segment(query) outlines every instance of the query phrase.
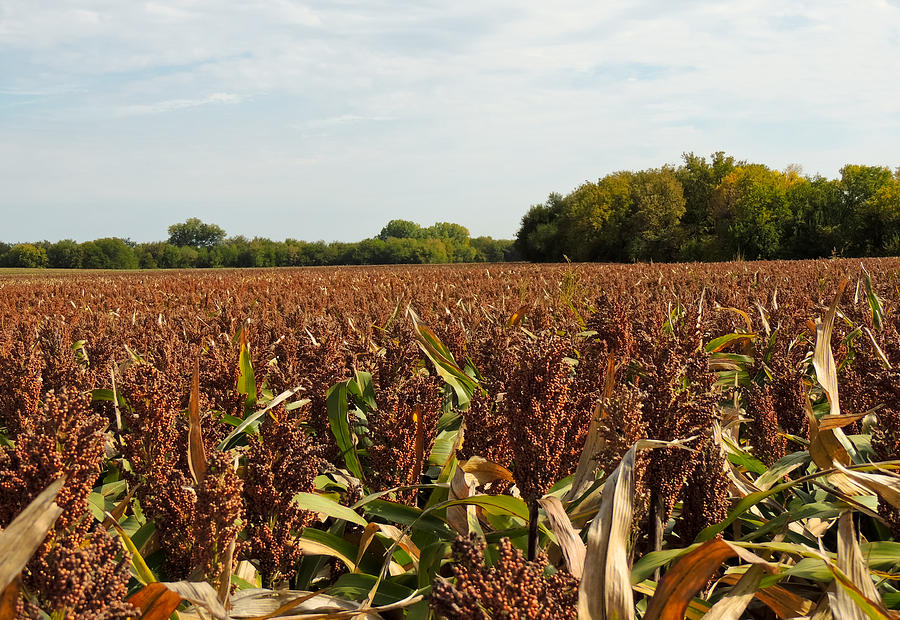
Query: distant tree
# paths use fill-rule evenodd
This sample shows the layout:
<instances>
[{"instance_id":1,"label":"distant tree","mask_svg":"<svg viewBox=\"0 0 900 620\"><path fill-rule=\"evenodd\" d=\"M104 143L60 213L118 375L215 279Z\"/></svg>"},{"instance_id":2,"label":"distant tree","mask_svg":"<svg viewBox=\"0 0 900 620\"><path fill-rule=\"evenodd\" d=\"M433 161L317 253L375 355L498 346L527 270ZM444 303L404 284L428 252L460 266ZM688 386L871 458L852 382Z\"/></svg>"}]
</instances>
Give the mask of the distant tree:
<instances>
[{"instance_id":1,"label":"distant tree","mask_svg":"<svg viewBox=\"0 0 900 620\"><path fill-rule=\"evenodd\" d=\"M708 233L710 225L709 212L712 197L716 188L728 174L732 172L737 166L743 165L747 162L736 162L733 156L727 156L724 152L720 151L712 154L709 161L704 157L698 157L692 152L683 154L683 164L676 169L675 174L682 187L685 200L685 212L681 222L691 234L700 233Z\"/></svg>"},{"instance_id":2,"label":"distant tree","mask_svg":"<svg viewBox=\"0 0 900 620\"><path fill-rule=\"evenodd\" d=\"M81 244L82 258L82 267L90 269L136 269L140 267L140 263L137 253L120 238L103 238Z\"/></svg>"},{"instance_id":3,"label":"distant tree","mask_svg":"<svg viewBox=\"0 0 900 620\"><path fill-rule=\"evenodd\" d=\"M99 246L93 241L88 241L80 244L82 256L82 268L89 269L105 269L110 268L110 263L109 259Z\"/></svg>"},{"instance_id":4,"label":"distant tree","mask_svg":"<svg viewBox=\"0 0 900 620\"><path fill-rule=\"evenodd\" d=\"M728 254L720 258L732 259L738 256L748 259L772 259L782 256L782 241L792 216L787 197L791 186L800 182L799 178L784 174L760 164L749 164L737 168L724 178L714 193L712 210L717 233L724 242L723 247Z\"/></svg>"},{"instance_id":5,"label":"distant tree","mask_svg":"<svg viewBox=\"0 0 900 620\"><path fill-rule=\"evenodd\" d=\"M394 219L384 226L376 238L380 240L384 241L391 237L402 239L411 238L416 239L420 239L426 236L423 228L414 222L400 219Z\"/></svg>"},{"instance_id":6,"label":"distant tree","mask_svg":"<svg viewBox=\"0 0 900 620\"><path fill-rule=\"evenodd\" d=\"M294 266L321 266L333 264L336 259L336 251L330 246L323 241L311 242L299 241L292 239L288 239L285 243L286 247L288 264Z\"/></svg>"},{"instance_id":7,"label":"distant tree","mask_svg":"<svg viewBox=\"0 0 900 620\"><path fill-rule=\"evenodd\" d=\"M513 240L499 239L496 240L489 236L481 236L476 238L471 239L471 245L475 250L477 254L477 261L482 262L503 262L509 260L513 247Z\"/></svg>"},{"instance_id":8,"label":"distant tree","mask_svg":"<svg viewBox=\"0 0 900 620\"><path fill-rule=\"evenodd\" d=\"M560 193L551 193L545 203L533 205L523 217L514 242L517 253L524 259L537 262L562 260L562 252L559 225L559 221L562 211L564 199Z\"/></svg>"},{"instance_id":9,"label":"distant tree","mask_svg":"<svg viewBox=\"0 0 900 620\"><path fill-rule=\"evenodd\" d=\"M630 222L634 209L633 172L619 171L605 176L596 183L586 182L563 199L559 228L562 244L562 253L574 260L606 260L617 261L631 259L627 254Z\"/></svg>"},{"instance_id":10,"label":"distant tree","mask_svg":"<svg viewBox=\"0 0 900 620\"><path fill-rule=\"evenodd\" d=\"M66 239L57 242L48 246L47 251L50 266L56 268L77 269L82 267L82 252L80 244L70 239Z\"/></svg>"},{"instance_id":11,"label":"distant tree","mask_svg":"<svg viewBox=\"0 0 900 620\"><path fill-rule=\"evenodd\" d=\"M167 242L151 242L137 245L135 250L141 268L158 269L168 269L182 267L181 256L181 252L179 248Z\"/></svg>"},{"instance_id":12,"label":"distant tree","mask_svg":"<svg viewBox=\"0 0 900 620\"><path fill-rule=\"evenodd\" d=\"M633 210L630 220L630 239L628 243L628 258L632 260L652 260L669 261L675 258L680 247L681 237L680 221L685 212L685 202L683 188L670 167L651 170L646 170L635 173L631 180L632 206Z\"/></svg>"},{"instance_id":13,"label":"distant tree","mask_svg":"<svg viewBox=\"0 0 900 620\"><path fill-rule=\"evenodd\" d=\"M344 253L342 263L360 265L375 264L384 264L387 256L387 246L385 241L375 238L366 239L354 244L346 244L349 246Z\"/></svg>"},{"instance_id":14,"label":"distant tree","mask_svg":"<svg viewBox=\"0 0 900 620\"><path fill-rule=\"evenodd\" d=\"M168 243L180 247L213 247L221 244L225 238L226 234L222 228L214 224L207 224L196 218L189 218L185 222L171 225L168 229L169 235Z\"/></svg>"},{"instance_id":15,"label":"distant tree","mask_svg":"<svg viewBox=\"0 0 900 620\"><path fill-rule=\"evenodd\" d=\"M787 223L787 230L782 245L782 255L791 258L816 258L842 254L847 250L849 237L844 230L842 196L840 181L817 176L806 177L791 185L786 196L792 216Z\"/></svg>"},{"instance_id":16,"label":"distant tree","mask_svg":"<svg viewBox=\"0 0 900 620\"><path fill-rule=\"evenodd\" d=\"M428 264L440 264L450 262L450 256L447 249L447 245L443 240L435 238L423 240L418 249L419 263Z\"/></svg>"},{"instance_id":17,"label":"distant tree","mask_svg":"<svg viewBox=\"0 0 900 620\"><path fill-rule=\"evenodd\" d=\"M184 246L177 249L178 253L177 267L181 268L194 268L198 266L199 250L196 248L188 246Z\"/></svg>"},{"instance_id":18,"label":"distant tree","mask_svg":"<svg viewBox=\"0 0 900 620\"><path fill-rule=\"evenodd\" d=\"M893 180L878 189L866 202L861 215L868 232L866 242L873 249L866 254L890 255L897 255L900 248L900 180Z\"/></svg>"},{"instance_id":19,"label":"distant tree","mask_svg":"<svg viewBox=\"0 0 900 620\"><path fill-rule=\"evenodd\" d=\"M446 222L439 222L423 230L425 238L432 238L448 240L458 244L464 244L468 242L470 234L467 228L458 224Z\"/></svg>"},{"instance_id":20,"label":"distant tree","mask_svg":"<svg viewBox=\"0 0 900 620\"><path fill-rule=\"evenodd\" d=\"M886 167L848 164L841 168L841 177L840 181L843 200L842 222L845 234L849 239L850 253L858 256L869 255L880 252L883 236L879 229L881 218L877 213L879 208L871 203L878 192L893 183L894 177L890 169Z\"/></svg>"},{"instance_id":21,"label":"distant tree","mask_svg":"<svg viewBox=\"0 0 900 620\"><path fill-rule=\"evenodd\" d=\"M6 254L6 259L7 265L11 267L30 268L46 268L49 264L49 260L45 250L33 244L27 243L13 245Z\"/></svg>"}]
</instances>

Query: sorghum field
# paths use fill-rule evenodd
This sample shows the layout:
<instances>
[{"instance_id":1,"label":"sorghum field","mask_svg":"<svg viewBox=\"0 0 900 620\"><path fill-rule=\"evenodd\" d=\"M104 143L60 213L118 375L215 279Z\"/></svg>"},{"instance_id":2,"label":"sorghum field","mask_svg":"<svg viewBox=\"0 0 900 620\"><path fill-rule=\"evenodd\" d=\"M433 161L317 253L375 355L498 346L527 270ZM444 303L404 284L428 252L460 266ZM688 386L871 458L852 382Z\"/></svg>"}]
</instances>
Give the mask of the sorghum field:
<instances>
[{"instance_id":1,"label":"sorghum field","mask_svg":"<svg viewBox=\"0 0 900 620\"><path fill-rule=\"evenodd\" d=\"M900 259L673 265L519 265L20 275L0 275L0 618L104 619L137 618L619 618L895 618L900 607L900 282Z\"/></svg>"}]
</instances>

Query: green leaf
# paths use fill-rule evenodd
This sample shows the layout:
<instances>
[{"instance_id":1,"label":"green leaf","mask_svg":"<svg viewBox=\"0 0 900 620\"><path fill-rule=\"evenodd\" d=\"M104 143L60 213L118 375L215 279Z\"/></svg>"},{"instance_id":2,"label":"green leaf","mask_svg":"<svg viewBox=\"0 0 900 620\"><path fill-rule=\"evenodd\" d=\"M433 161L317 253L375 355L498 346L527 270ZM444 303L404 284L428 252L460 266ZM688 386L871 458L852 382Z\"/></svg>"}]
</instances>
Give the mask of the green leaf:
<instances>
[{"instance_id":1,"label":"green leaf","mask_svg":"<svg viewBox=\"0 0 900 620\"><path fill-rule=\"evenodd\" d=\"M446 540L453 540L457 535L443 520L432 514L423 514L420 509L393 502L377 499L366 503L363 507L364 512L369 515L380 518L389 523L399 524L403 526L412 526L412 530L430 534Z\"/></svg>"},{"instance_id":2,"label":"green leaf","mask_svg":"<svg viewBox=\"0 0 900 620\"><path fill-rule=\"evenodd\" d=\"M373 380L371 373L358 370L354 372L354 380L348 383L348 388L355 398L362 404L364 404L368 411L373 411L378 409L375 395Z\"/></svg>"},{"instance_id":3,"label":"green leaf","mask_svg":"<svg viewBox=\"0 0 900 620\"><path fill-rule=\"evenodd\" d=\"M476 495L471 497L448 501L442 505L448 507L456 505L473 505L481 507L484 511L490 514L500 515L509 514L519 518L527 522L529 519L529 511L524 501L515 497L503 495L494 496L480 495Z\"/></svg>"},{"instance_id":4,"label":"green leaf","mask_svg":"<svg viewBox=\"0 0 900 620\"><path fill-rule=\"evenodd\" d=\"M780 459L758 478L755 484L758 488L765 490L780 479L797 469L806 465L812 460L809 451L799 451L787 455Z\"/></svg>"},{"instance_id":5,"label":"green leaf","mask_svg":"<svg viewBox=\"0 0 900 620\"><path fill-rule=\"evenodd\" d=\"M788 489L800 483L803 479L798 479L775 486L768 490L751 493L741 499L735 507L729 514L727 518L702 530L698 535L695 542L704 542L709 540L724 530L732 523L748 510L766 498Z\"/></svg>"},{"instance_id":6,"label":"green leaf","mask_svg":"<svg viewBox=\"0 0 900 620\"><path fill-rule=\"evenodd\" d=\"M459 431L456 430L452 431L440 431L434 441L432 449L428 459L430 464L442 467L446 464L453 450Z\"/></svg>"},{"instance_id":7,"label":"green leaf","mask_svg":"<svg viewBox=\"0 0 900 620\"><path fill-rule=\"evenodd\" d=\"M755 540L774 531L779 531L790 522L813 517L823 519L833 518L840 514L841 508L831 504L820 502L806 503L792 502L798 504L787 511L776 516L766 523L750 531L744 540Z\"/></svg>"},{"instance_id":8,"label":"green leaf","mask_svg":"<svg viewBox=\"0 0 900 620\"><path fill-rule=\"evenodd\" d=\"M885 315L883 307L879 298L874 292L870 275L863 265L862 268L865 275L865 285L867 301L872 313L873 323L876 330L882 330Z\"/></svg>"},{"instance_id":9,"label":"green leaf","mask_svg":"<svg viewBox=\"0 0 900 620\"><path fill-rule=\"evenodd\" d=\"M818 558L804 558L777 575L765 576L759 585L763 588L768 587L787 577L793 577L810 580L823 584L828 584L833 580L833 576L826 566L824 561Z\"/></svg>"},{"instance_id":10,"label":"green leaf","mask_svg":"<svg viewBox=\"0 0 900 620\"><path fill-rule=\"evenodd\" d=\"M218 444L217 449L221 451L225 451L235 446L243 435L250 431L255 431L258 427L261 420L266 413L279 405L295 394L300 388L295 388L290 390L286 390L270 401L266 407L247 416Z\"/></svg>"},{"instance_id":11,"label":"green leaf","mask_svg":"<svg viewBox=\"0 0 900 620\"><path fill-rule=\"evenodd\" d=\"M344 506L325 496L305 492L301 492L294 496L292 501L303 509L325 514L332 517L354 523L363 527L367 526L368 522L362 517L349 507Z\"/></svg>"},{"instance_id":12,"label":"green leaf","mask_svg":"<svg viewBox=\"0 0 900 620\"><path fill-rule=\"evenodd\" d=\"M361 466L351 432L348 419L348 406L347 402L348 390L348 382L344 381L336 384L327 391L327 409L331 429L348 470L361 481L364 479Z\"/></svg>"},{"instance_id":13,"label":"green leaf","mask_svg":"<svg viewBox=\"0 0 900 620\"><path fill-rule=\"evenodd\" d=\"M246 326L241 328L241 341L239 357L239 368L240 374L237 384L237 392L245 396L244 407L245 415L254 411L256 407L257 397L257 386L254 371L252 367L247 341L246 330Z\"/></svg>"},{"instance_id":14,"label":"green leaf","mask_svg":"<svg viewBox=\"0 0 900 620\"><path fill-rule=\"evenodd\" d=\"M442 561L448 554L450 550L450 544L446 542L436 542L426 546L421 550L417 575L418 584L420 588L429 586L440 570Z\"/></svg>"},{"instance_id":15,"label":"green leaf","mask_svg":"<svg viewBox=\"0 0 900 620\"><path fill-rule=\"evenodd\" d=\"M743 452L729 452L727 456L728 460L734 464L744 467L746 470L758 475L766 472L767 470L765 464Z\"/></svg>"},{"instance_id":16,"label":"green leaf","mask_svg":"<svg viewBox=\"0 0 900 620\"><path fill-rule=\"evenodd\" d=\"M874 570L881 570L886 571L894 569L900 565L900 542L888 541L875 541L871 542L860 543L860 550L869 567Z\"/></svg>"},{"instance_id":17,"label":"green leaf","mask_svg":"<svg viewBox=\"0 0 900 620\"><path fill-rule=\"evenodd\" d=\"M464 406L469 403L473 394L479 386L476 380L459 367L450 351L430 328L419 322L418 317L411 307L407 311L412 321L417 343L427 358L431 361L439 375L452 387L456 395L459 406Z\"/></svg>"},{"instance_id":18,"label":"green leaf","mask_svg":"<svg viewBox=\"0 0 900 620\"><path fill-rule=\"evenodd\" d=\"M352 571L356 565L357 548L354 544L334 534L313 528L307 526L297 543L304 555L325 555L339 559Z\"/></svg>"},{"instance_id":19,"label":"green leaf","mask_svg":"<svg viewBox=\"0 0 900 620\"><path fill-rule=\"evenodd\" d=\"M117 399L119 407L126 407L126 402L121 393L114 394L113 390L109 389L99 388L91 391L92 402L112 402Z\"/></svg>"},{"instance_id":20,"label":"green leaf","mask_svg":"<svg viewBox=\"0 0 900 620\"><path fill-rule=\"evenodd\" d=\"M752 341L757 337L756 334L736 333L730 333L714 339L705 345L706 352L711 353L719 352L720 351L730 344L736 341Z\"/></svg>"},{"instance_id":21,"label":"green leaf","mask_svg":"<svg viewBox=\"0 0 900 620\"><path fill-rule=\"evenodd\" d=\"M341 575L329 590L329 594L336 597L353 600L364 600L376 583L377 578L372 575L360 573ZM412 595L416 591L398 584L392 580L388 579L380 583L376 594L373 603L377 605L387 605L404 599Z\"/></svg>"},{"instance_id":22,"label":"green leaf","mask_svg":"<svg viewBox=\"0 0 900 620\"><path fill-rule=\"evenodd\" d=\"M113 519L112 525L118 534L125 548L131 555L131 559L132 571L134 575L143 586L157 581L156 577L150 569L139 550L131 539L120 525ZM111 515L106 515L111 518Z\"/></svg>"},{"instance_id":23,"label":"green leaf","mask_svg":"<svg viewBox=\"0 0 900 620\"><path fill-rule=\"evenodd\" d=\"M631 583L634 585L642 582L650 577L656 569L664 566L686 554L698 547L702 543L694 543L688 547L661 551L649 552L642 557L634 564L631 574Z\"/></svg>"}]
</instances>

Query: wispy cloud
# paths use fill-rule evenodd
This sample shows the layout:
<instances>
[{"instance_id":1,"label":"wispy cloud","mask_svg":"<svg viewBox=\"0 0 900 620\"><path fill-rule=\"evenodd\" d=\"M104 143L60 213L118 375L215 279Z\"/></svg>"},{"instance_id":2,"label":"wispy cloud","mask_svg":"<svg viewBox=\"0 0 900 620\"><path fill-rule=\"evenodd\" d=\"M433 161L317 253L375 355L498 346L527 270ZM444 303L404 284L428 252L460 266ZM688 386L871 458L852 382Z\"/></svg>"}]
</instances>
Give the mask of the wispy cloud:
<instances>
[{"instance_id":1,"label":"wispy cloud","mask_svg":"<svg viewBox=\"0 0 900 620\"><path fill-rule=\"evenodd\" d=\"M352 239L374 233L392 216L420 220L457 219L477 234L511 235L527 205L615 169L648 167L677 161L683 151L706 153L721 149L779 167L792 162L831 176L848 160L898 166L896 144L900 143L900 84L892 78L900 51L900 2L896 0L810 0L733 3L704 0L563 1L317 0L67 0L63 2L4 0L0 3L0 97L6 96L0 116L0 207L17 208L16 239L58 222L63 232L86 224L71 214L75 196L97 209L115 210L138 194L146 204L146 218L135 210L133 229L108 233L163 237L166 224L151 232L159 217L177 218L183 205L199 205L197 213L245 234ZM258 215L249 223L240 210L250 204Z\"/></svg>"},{"instance_id":2,"label":"wispy cloud","mask_svg":"<svg viewBox=\"0 0 900 620\"><path fill-rule=\"evenodd\" d=\"M206 97L194 99L172 99L146 104L139 104L120 107L118 111L118 116L134 116L159 114L213 104L235 104L240 102L242 98L232 93L215 93Z\"/></svg>"}]
</instances>

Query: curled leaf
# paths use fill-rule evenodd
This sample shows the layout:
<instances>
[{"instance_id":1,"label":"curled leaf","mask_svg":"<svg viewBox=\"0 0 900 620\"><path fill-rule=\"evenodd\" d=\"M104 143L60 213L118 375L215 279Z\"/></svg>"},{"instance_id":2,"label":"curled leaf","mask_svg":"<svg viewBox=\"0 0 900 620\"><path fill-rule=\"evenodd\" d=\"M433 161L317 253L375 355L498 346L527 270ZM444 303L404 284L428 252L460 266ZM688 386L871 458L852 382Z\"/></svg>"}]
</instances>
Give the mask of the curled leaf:
<instances>
[{"instance_id":1,"label":"curled leaf","mask_svg":"<svg viewBox=\"0 0 900 620\"><path fill-rule=\"evenodd\" d=\"M199 409L199 358L195 358L191 392L189 404L189 422L188 463L191 474L195 483L199 484L205 478L207 467L205 448L203 443Z\"/></svg>"},{"instance_id":2,"label":"curled leaf","mask_svg":"<svg viewBox=\"0 0 900 620\"><path fill-rule=\"evenodd\" d=\"M547 496L538 501L544 509L550 521L551 527L564 556L569 572L577 578L581 579L584 569L584 564L587 548L573 527L569 518L560 500L554 496Z\"/></svg>"}]
</instances>

